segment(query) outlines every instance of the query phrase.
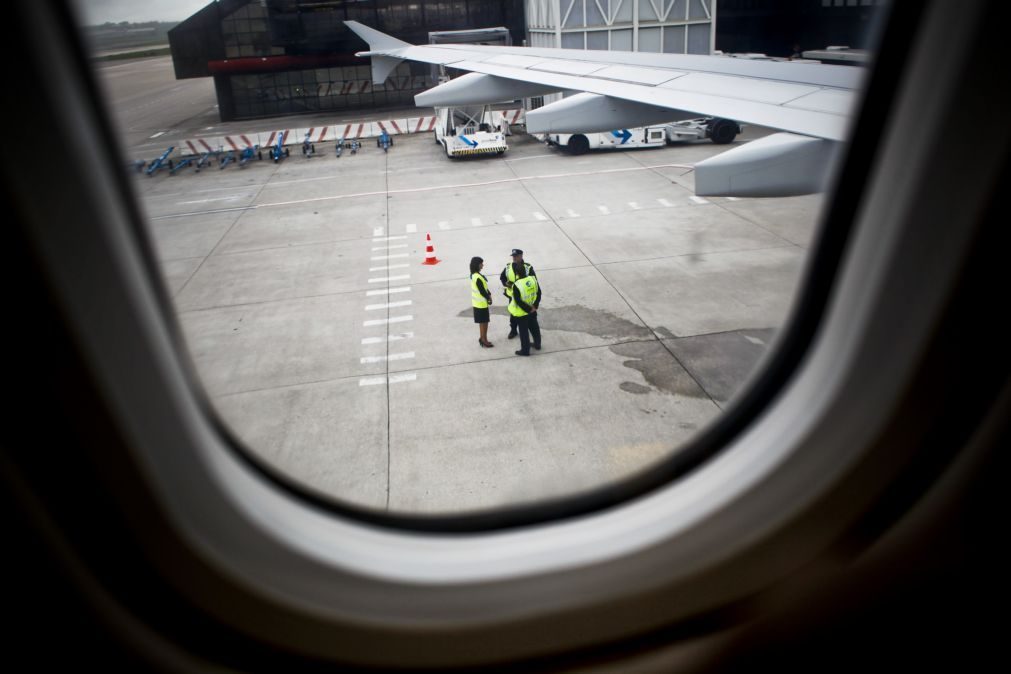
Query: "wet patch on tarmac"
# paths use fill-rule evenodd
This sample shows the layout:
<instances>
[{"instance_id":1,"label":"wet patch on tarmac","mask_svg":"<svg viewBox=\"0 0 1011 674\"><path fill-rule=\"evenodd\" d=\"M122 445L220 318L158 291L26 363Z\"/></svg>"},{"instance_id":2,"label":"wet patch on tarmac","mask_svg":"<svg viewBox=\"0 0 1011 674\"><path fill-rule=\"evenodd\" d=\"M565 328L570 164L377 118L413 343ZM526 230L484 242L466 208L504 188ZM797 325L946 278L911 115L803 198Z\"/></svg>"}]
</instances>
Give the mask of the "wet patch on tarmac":
<instances>
[{"instance_id":1,"label":"wet patch on tarmac","mask_svg":"<svg viewBox=\"0 0 1011 674\"><path fill-rule=\"evenodd\" d=\"M630 359L623 362L623 366L639 371L650 386L663 393L702 399L710 398L668 352L655 342L638 342L613 345L608 348L617 355ZM625 382L620 385L621 390L635 394L641 394L651 389L631 382Z\"/></svg>"},{"instance_id":2,"label":"wet patch on tarmac","mask_svg":"<svg viewBox=\"0 0 1011 674\"><path fill-rule=\"evenodd\" d=\"M604 339L653 339L652 332L646 327L603 310L593 309L578 305L570 305L559 307L545 307L543 316L539 315L539 323L542 330L552 330L583 333Z\"/></svg>"},{"instance_id":3,"label":"wet patch on tarmac","mask_svg":"<svg viewBox=\"0 0 1011 674\"><path fill-rule=\"evenodd\" d=\"M621 390L635 394L645 394L650 392L651 388L632 382L622 382L619 387Z\"/></svg>"},{"instance_id":4,"label":"wet patch on tarmac","mask_svg":"<svg viewBox=\"0 0 1011 674\"><path fill-rule=\"evenodd\" d=\"M651 340L656 338L650 329L642 325L617 316L607 311L587 308L578 304L558 307L548 306L538 313L538 320L541 330L550 330L582 333L605 339ZM492 305L490 314L509 316L506 306ZM473 318L473 310L469 308L456 314L461 318Z\"/></svg>"},{"instance_id":5,"label":"wet patch on tarmac","mask_svg":"<svg viewBox=\"0 0 1011 674\"><path fill-rule=\"evenodd\" d=\"M732 399L749 377L775 337L775 328L739 330L682 338L665 342L684 366L703 387L711 397L719 403L725 403Z\"/></svg>"},{"instance_id":6,"label":"wet patch on tarmac","mask_svg":"<svg viewBox=\"0 0 1011 674\"><path fill-rule=\"evenodd\" d=\"M662 326L654 328L654 333L662 339L675 339L678 337L665 327Z\"/></svg>"}]
</instances>

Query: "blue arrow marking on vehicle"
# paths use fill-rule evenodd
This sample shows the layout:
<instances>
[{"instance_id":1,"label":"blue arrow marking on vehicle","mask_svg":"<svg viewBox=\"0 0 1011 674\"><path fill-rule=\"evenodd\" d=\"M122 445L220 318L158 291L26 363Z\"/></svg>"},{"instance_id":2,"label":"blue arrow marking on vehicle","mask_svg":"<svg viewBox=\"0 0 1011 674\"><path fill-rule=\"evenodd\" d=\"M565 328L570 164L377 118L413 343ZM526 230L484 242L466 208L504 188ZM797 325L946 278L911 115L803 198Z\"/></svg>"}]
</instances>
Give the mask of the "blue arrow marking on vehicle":
<instances>
[{"instance_id":1,"label":"blue arrow marking on vehicle","mask_svg":"<svg viewBox=\"0 0 1011 674\"><path fill-rule=\"evenodd\" d=\"M626 129L619 130L615 130L610 133L616 138L621 138L621 144L625 144L632 135L630 131Z\"/></svg>"},{"instance_id":2,"label":"blue arrow marking on vehicle","mask_svg":"<svg viewBox=\"0 0 1011 674\"><path fill-rule=\"evenodd\" d=\"M461 135L460 138L468 145L473 148L476 148L478 145L478 143L469 139L465 136Z\"/></svg>"}]
</instances>

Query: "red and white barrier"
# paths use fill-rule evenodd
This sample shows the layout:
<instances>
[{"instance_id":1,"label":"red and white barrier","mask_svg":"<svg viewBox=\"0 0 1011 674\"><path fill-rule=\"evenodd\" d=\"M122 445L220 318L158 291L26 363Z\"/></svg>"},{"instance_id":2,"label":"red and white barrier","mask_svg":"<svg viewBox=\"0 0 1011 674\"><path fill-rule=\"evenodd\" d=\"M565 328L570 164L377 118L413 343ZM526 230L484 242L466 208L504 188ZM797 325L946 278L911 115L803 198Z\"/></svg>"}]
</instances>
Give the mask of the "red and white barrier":
<instances>
[{"instance_id":1,"label":"red and white barrier","mask_svg":"<svg viewBox=\"0 0 1011 674\"><path fill-rule=\"evenodd\" d=\"M195 155L218 151L239 151L258 144L262 149L272 147L276 142L278 133L283 134L282 145L300 145L308 134L311 143L321 143L341 139L361 139L377 137L385 130L390 136L433 132L437 121L435 115L387 120L347 123L325 126L278 130L253 134L234 134L217 137L208 137L184 140L178 144L181 152ZM510 126L525 123L525 111L521 109L494 111L493 118L498 126L504 122ZM346 82L345 85L358 85L358 82Z\"/></svg>"}]
</instances>

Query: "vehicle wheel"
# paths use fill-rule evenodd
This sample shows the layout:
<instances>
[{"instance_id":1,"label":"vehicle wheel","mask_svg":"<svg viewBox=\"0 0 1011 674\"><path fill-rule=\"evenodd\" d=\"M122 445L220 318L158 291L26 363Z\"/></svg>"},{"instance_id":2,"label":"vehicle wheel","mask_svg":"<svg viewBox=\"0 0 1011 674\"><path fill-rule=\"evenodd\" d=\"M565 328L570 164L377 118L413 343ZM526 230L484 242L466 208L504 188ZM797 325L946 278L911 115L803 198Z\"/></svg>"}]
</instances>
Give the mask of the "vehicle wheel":
<instances>
[{"instance_id":1,"label":"vehicle wheel","mask_svg":"<svg viewBox=\"0 0 1011 674\"><path fill-rule=\"evenodd\" d=\"M569 153L573 155L580 155L586 153L589 149L589 142L586 136L581 134L571 136L567 145Z\"/></svg>"},{"instance_id":2,"label":"vehicle wheel","mask_svg":"<svg viewBox=\"0 0 1011 674\"><path fill-rule=\"evenodd\" d=\"M286 148L284 151L284 155L285 157L289 157L290 155L290 149Z\"/></svg>"},{"instance_id":3,"label":"vehicle wheel","mask_svg":"<svg viewBox=\"0 0 1011 674\"><path fill-rule=\"evenodd\" d=\"M433 132L433 136L435 143L441 145L440 141L436 132L434 130Z\"/></svg>"},{"instance_id":4,"label":"vehicle wheel","mask_svg":"<svg viewBox=\"0 0 1011 674\"><path fill-rule=\"evenodd\" d=\"M716 119L711 122L707 129L708 134L713 143L718 144L726 144L731 143L739 132L739 128L736 122L725 119Z\"/></svg>"},{"instance_id":5,"label":"vehicle wheel","mask_svg":"<svg viewBox=\"0 0 1011 674\"><path fill-rule=\"evenodd\" d=\"M262 152L258 152L257 155L258 160L262 160Z\"/></svg>"}]
</instances>

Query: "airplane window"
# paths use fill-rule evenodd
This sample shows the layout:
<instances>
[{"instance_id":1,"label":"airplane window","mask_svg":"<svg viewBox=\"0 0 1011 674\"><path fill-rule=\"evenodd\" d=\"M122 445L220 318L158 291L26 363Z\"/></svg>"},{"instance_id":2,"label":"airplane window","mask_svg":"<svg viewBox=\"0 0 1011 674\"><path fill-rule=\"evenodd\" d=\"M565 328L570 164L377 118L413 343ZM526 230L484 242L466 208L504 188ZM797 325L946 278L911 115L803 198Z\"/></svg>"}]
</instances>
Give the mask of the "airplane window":
<instances>
[{"instance_id":1,"label":"airplane window","mask_svg":"<svg viewBox=\"0 0 1011 674\"><path fill-rule=\"evenodd\" d=\"M78 0L79 18L121 147L193 365L210 401L253 465L314 499L376 513L437 516L482 513L603 492L615 485L645 485L687 470L718 444L715 439L782 341L821 234L833 166L826 153L814 179L804 151L762 164L732 185L703 190L698 165L731 152L789 142L837 148L847 143L845 122L834 135L733 118L729 109L622 118L609 127L578 133L530 132L524 100L544 96L545 109L576 98L543 92L515 94L512 103L460 106L441 118L439 106L415 107L414 96L436 84L425 69L401 61L382 84L373 83L369 60L351 55L368 47L342 25L349 18L417 44L428 39L413 26L416 5L390 4L389 16L333 2L303 13L292 3L152 3L117 14L109 4ZM641 52L722 53L730 68L777 67L776 81L753 95L782 103L783 116L818 113L859 95L862 49L881 6L811 8L803 17L770 10L767 20L791 35L782 43L767 40L747 7L719 2L713 25L696 4L662 16L642 0L642 27L612 33L610 46L637 45ZM663 76L649 85L669 98L740 95L729 71L693 74L696 84ZM577 2L554 47L607 47L607 31L588 30ZM523 269L538 282L522 290L538 311L526 312L503 292L506 268ZM512 45L520 45L526 25L489 4L485 24L454 28L513 27ZM649 75L616 62L590 84L606 88ZM575 52L544 70L573 77L600 70ZM827 68L842 71L844 84L811 84L807 72ZM748 180L783 185L801 174L819 184L777 189ZM805 57L839 43L853 48ZM526 44L546 44L541 29ZM448 157L450 142L467 150Z\"/></svg>"}]
</instances>

